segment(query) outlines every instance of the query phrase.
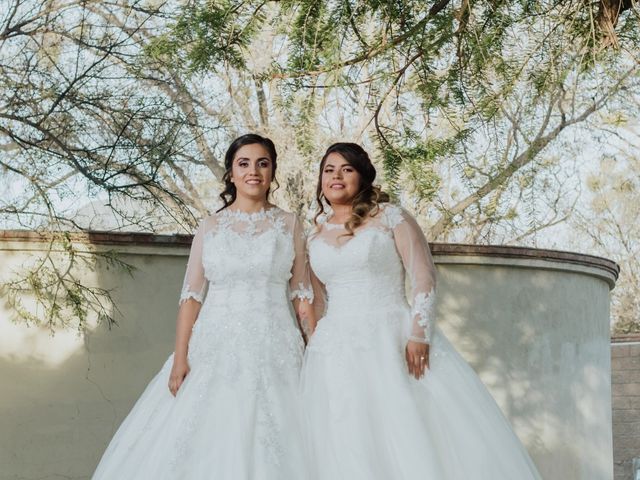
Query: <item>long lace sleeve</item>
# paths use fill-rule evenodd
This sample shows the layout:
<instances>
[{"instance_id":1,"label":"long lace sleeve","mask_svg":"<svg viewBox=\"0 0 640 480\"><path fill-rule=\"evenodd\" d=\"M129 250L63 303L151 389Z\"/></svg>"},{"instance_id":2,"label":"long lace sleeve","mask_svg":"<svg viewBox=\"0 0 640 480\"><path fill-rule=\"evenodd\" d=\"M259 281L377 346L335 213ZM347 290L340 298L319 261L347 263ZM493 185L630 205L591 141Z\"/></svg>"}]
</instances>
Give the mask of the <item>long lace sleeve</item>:
<instances>
[{"instance_id":1,"label":"long lace sleeve","mask_svg":"<svg viewBox=\"0 0 640 480\"><path fill-rule=\"evenodd\" d=\"M310 303L313 303L314 295L311 283L310 270L306 245L306 236L302 225L298 218L294 214L292 229L295 255L291 271L290 285L290 299L306 300Z\"/></svg>"},{"instance_id":2,"label":"long lace sleeve","mask_svg":"<svg viewBox=\"0 0 640 480\"><path fill-rule=\"evenodd\" d=\"M180 297L179 305L183 303L188 299L192 298L201 303L204 301L208 284L205 276L202 258L203 242L206 221L203 221L196 232L192 243L188 262Z\"/></svg>"},{"instance_id":3,"label":"long lace sleeve","mask_svg":"<svg viewBox=\"0 0 640 480\"><path fill-rule=\"evenodd\" d=\"M435 291L436 283L435 266L430 251L428 243L420 227L411 215L398 207L390 205L385 208L385 215L387 219L387 224L393 231L396 247L401 257L406 272L409 278L411 287L412 313L412 321L409 340L423 343L430 343L435 310Z\"/></svg>"},{"instance_id":4,"label":"long lace sleeve","mask_svg":"<svg viewBox=\"0 0 640 480\"><path fill-rule=\"evenodd\" d=\"M312 269L311 271L311 282L314 294L313 310L314 312L315 320L318 321L324 316L327 304L327 300L326 289L323 283L318 279Z\"/></svg>"}]
</instances>

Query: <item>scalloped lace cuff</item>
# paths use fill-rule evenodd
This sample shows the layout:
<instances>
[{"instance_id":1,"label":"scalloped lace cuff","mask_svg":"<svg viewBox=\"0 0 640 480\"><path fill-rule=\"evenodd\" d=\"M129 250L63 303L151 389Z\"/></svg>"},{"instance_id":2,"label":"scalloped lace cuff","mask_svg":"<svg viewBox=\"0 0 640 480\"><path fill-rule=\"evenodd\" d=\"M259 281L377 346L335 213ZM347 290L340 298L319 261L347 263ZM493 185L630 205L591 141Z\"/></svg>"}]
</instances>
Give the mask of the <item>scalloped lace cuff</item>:
<instances>
[{"instance_id":1,"label":"scalloped lace cuff","mask_svg":"<svg viewBox=\"0 0 640 480\"><path fill-rule=\"evenodd\" d=\"M297 289L291 291L289 296L290 300L298 299L301 300L308 300L309 303L313 303L314 295L312 288L308 287L305 287L303 283L299 283Z\"/></svg>"},{"instance_id":2,"label":"scalloped lace cuff","mask_svg":"<svg viewBox=\"0 0 640 480\"><path fill-rule=\"evenodd\" d=\"M179 301L179 305L181 305L190 298L194 299L200 303L203 303L204 299L204 287L201 292L196 292L190 289L190 285L184 285L186 286L182 289Z\"/></svg>"},{"instance_id":3,"label":"scalloped lace cuff","mask_svg":"<svg viewBox=\"0 0 640 480\"><path fill-rule=\"evenodd\" d=\"M429 343L431 338L432 328L432 319L434 316L434 295L433 289L430 294L424 293L420 293L415 296L412 311L412 315L416 320L417 325L421 327L424 331L424 338L422 339L423 343ZM412 336L412 338L417 338L419 337Z\"/></svg>"},{"instance_id":4,"label":"scalloped lace cuff","mask_svg":"<svg viewBox=\"0 0 640 480\"><path fill-rule=\"evenodd\" d=\"M426 338L414 336L410 336L408 340L414 342L428 345L430 342Z\"/></svg>"}]
</instances>

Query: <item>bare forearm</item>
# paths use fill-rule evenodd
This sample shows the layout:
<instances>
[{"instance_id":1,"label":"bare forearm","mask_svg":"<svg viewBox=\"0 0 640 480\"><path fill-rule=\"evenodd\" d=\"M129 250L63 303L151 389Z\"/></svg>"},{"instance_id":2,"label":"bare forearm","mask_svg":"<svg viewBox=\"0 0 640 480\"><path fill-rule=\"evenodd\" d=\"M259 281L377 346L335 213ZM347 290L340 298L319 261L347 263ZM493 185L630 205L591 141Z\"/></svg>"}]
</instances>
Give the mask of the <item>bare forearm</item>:
<instances>
[{"instance_id":1,"label":"bare forearm","mask_svg":"<svg viewBox=\"0 0 640 480\"><path fill-rule=\"evenodd\" d=\"M193 299L188 299L179 307L176 326L175 357L179 359L187 359L188 346L193 326L196 320L201 307L200 303Z\"/></svg>"}]
</instances>

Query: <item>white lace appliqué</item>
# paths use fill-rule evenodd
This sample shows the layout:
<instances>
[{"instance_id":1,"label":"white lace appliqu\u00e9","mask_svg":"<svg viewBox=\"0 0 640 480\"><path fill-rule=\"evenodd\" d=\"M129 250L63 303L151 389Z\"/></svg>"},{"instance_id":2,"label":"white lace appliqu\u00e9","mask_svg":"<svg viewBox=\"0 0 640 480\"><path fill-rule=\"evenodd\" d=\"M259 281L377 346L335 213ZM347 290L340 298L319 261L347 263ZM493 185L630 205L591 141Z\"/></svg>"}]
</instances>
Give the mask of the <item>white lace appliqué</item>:
<instances>
[{"instance_id":1,"label":"white lace appliqu\u00e9","mask_svg":"<svg viewBox=\"0 0 640 480\"><path fill-rule=\"evenodd\" d=\"M254 455L273 465L279 465L286 460L286 447L289 440L288 416L282 412L290 409L277 393L297 390L303 352L303 340L292 316L291 307L286 295L292 273L292 263L295 257L295 244L291 226L292 215L275 208L271 208L251 214L226 209L216 214L209 222L210 229L204 233L201 263L208 285L199 293L195 281L186 282L181 294L181 301L191 298L201 301L205 298L189 340L188 357L191 370L178 395L190 396L190 409L174 441L174 456L172 478L187 478L180 470L189 457L190 443L212 405L226 407L224 397L216 393L222 385L255 402L236 407L248 409L243 413L255 419L243 434L259 440L253 445ZM299 297L312 298L312 291L299 284L296 278L294 294Z\"/></svg>"},{"instance_id":2,"label":"white lace appliqu\u00e9","mask_svg":"<svg viewBox=\"0 0 640 480\"><path fill-rule=\"evenodd\" d=\"M431 338L432 324L431 320L434 316L435 304L434 300L435 296L433 290L428 293L420 293L415 296L412 312L412 316L416 319L418 325L424 329L424 337L411 336L411 340L418 341L424 343L429 343Z\"/></svg>"},{"instance_id":3,"label":"white lace appliqu\u00e9","mask_svg":"<svg viewBox=\"0 0 640 480\"><path fill-rule=\"evenodd\" d=\"M204 291L198 292L192 290L189 284L185 284L181 292L179 304L180 305L190 298L192 298L201 303L203 303L204 297Z\"/></svg>"},{"instance_id":4,"label":"white lace appliqu\u00e9","mask_svg":"<svg viewBox=\"0 0 640 480\"><path fill-rule=\"evenodd\" d=\"M389 204L385 206L383 212L385 223L387 227L393 230L404 221L402 213L402 209L395 205Z\"/></svg>"},{"instance_id":5,"label":"white lace appliqu\u00e9","mask_svg":"<svg viewBox=\"0 0 640 480\"><path fill-rule=\"evenodd\" d=\"M301 300L308 300L309 303L312 303L314 298L314 294L311 287L305 287L303 283L300 282L297 289L291 291L289 296L290 300L298 299Z\"/></svg>"},{"instance_id":6,"label":"white lace appliqu\u00e9","mask_svg":"<svg viewBox=\"0 0 640 480\"><path fill-rule=\"evenodd\" d=\"M282 215L278 214L279 209L275 208L270 208L251 213L226 208L220 212L218 223L220 230L229 229L227 230L234 231L238 225L242 226L240 235L252 237L265 231L273 229L281 233L286 233L286 227Z\"/></svg>"}]
</instances>

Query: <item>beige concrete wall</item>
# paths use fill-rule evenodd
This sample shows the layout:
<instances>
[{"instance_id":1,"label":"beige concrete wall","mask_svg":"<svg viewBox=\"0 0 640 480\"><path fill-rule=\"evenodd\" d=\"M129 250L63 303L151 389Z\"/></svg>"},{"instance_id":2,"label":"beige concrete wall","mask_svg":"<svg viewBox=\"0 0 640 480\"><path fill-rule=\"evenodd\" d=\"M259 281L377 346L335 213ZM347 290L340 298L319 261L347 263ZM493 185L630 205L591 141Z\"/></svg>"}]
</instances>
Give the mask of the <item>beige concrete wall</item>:
<instances>
[{"instance_id":1,"label":"beige concrete wall","mask_svg":"<svg viewBox=\"0 0 640 480\"><path fill-rule=\"evenodd\" d=\"M640 336L637 336L636 341L614 341L611 346L612 366L613 434L614 467L615 480L634 480L632 472L632 460L640 457Z\"/></svg>"},{"instance_id":2,"label":"beige concrete wall","mask_svg":"<svg viewBox=\"0 0 640 480\"><path fill-rule=\"evenodd\" d=\"M437 260L439 276L439 317L441 327L463 355L474 367L490 390L531 454L543 478L551 480L610 480L613 475L611 428L609 314L609 284L579 267L534 260L440 256Z\"/></svg>"},{"instance_id":3,"label":"beige concrete wall","mask_svg":"<svg viewBox=\"0 0 640 480\"><path fill-rule=\"evenodd\" d=\"M12 323L13 313L0 298L0 428L0 480L37 479L41 480L86 479L90 477L110 438L148 382L157 372L172 350L177 303L188 252L186 248L160 248L148 247L120 257L137 268L132 277L113 269L99 268L90 280L114 290L113 294L122 315L117 315L120 324L110 331L101 326L94 327L82 337L75 332L58 332L52 338L46 329L28 328ZM12 267L19 267L30 252L0 251L0 275L5 278Z\"/></svg>"},{"instance_id":4,"label":"beige concrete wall","mask_svg":"<svg viewBox=\"0 0 640 480\"><path fill-rule=\"evenodd\" d=\"M614 280L600 269L559 262L440 253L434 250L439 273L438 322L454 344L480 374L531 453L546 480L611 480L612 474L610 359L608 327L609 287ZM123 259L137 266L132 278L112 269L100 268L87 279L107 287L115 287L114 295L122 314L118 327L108 331L98 325L80 337L74 332L61 332L50 338L47 331L12 324L12 313L0 298L0 377L4 389L0 401L0 478L10 480L33 478L44 480L89 478L112 434L172 349L176 303L188 249L151 244L121 247ZM0 282L6 279L10 271L38 253L38 244L0 242Z\"/></svg>"}]
</instances>

